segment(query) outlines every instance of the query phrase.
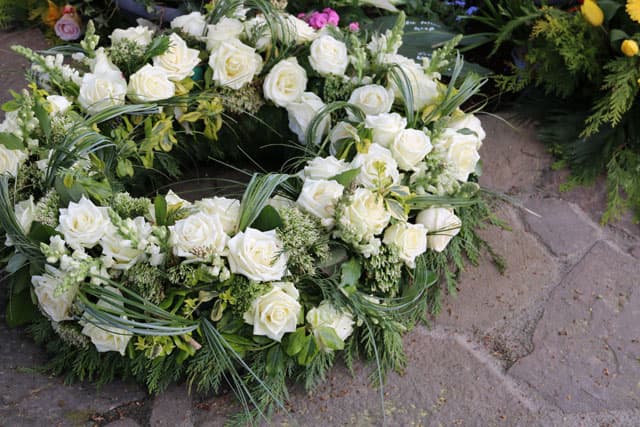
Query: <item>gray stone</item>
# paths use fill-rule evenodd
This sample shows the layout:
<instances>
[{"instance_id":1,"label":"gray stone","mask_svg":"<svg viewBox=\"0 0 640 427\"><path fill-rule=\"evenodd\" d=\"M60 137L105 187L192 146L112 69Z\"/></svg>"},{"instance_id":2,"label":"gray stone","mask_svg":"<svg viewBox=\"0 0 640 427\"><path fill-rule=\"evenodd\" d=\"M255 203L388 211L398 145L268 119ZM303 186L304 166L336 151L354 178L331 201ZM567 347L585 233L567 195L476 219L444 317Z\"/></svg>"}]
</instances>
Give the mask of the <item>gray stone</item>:
<instances>
[{"instance_id":1,"label":"gray stone","mask_svg":"<svg viewBox=\"0 0 640 427\"><path fill-rule=\"evenodd\" d=\"M192 410L193 404L186 385L182 384L170 386L165 392L155 398L153 404L150 420L150 427L189 427L194 425L192 419Z\"/></svg>"},{"instance_id":2,"label":"gray stone","mask_svg":"<svg viewBox=\"0 0 640 427\"><path fill-rule=\"evenodd\" d=\"M631 409L640 407L640 364L638 360L640 353L640 295L637 291L640 266L636 260L606 242L598 242L573 269L552 294L534 335L535 351L516 362L509 373L526 381L548 399L568 413Z\"/></svg>"},{"instance_id":3,"label":"gray stone","mask_svg":"<svg viewBox=\"0 0 640 427\"><path fill-rule=\"evenodd\" d=\"M536 140L534 128L529 125L516 127L494 117L482 114L481 120L487 136L480 151L483 164L483 174L480 179L480 183L487 188L503 192L526 192L532 190L541 178L551 163L551 157L540 142Z\"/></svg>"},{"instance_id":4,"label":"gray stone","mask_svg":"<svg viewBox=\"0 0 640 427\"><path fill-rule=\"evenodd\" d=\"M539 217L529 213L523 213L523 217L529 230L536 234L547 247L557 256L566 257L584 254L601 236L602 232L576 205L556 198L532 198L525 203L526 207L539 215Z\"/></svg>"},{"instance_id":5,"label":"gray stone","mask_svg":"<svg viewBox=\"0 0 640 427\"><path fill-rule=\"evenodd\" d=\"M125 417L115 421L109 423L104 427L140 427L140 425L130 418Z\"/></svg>"}]
</instances>

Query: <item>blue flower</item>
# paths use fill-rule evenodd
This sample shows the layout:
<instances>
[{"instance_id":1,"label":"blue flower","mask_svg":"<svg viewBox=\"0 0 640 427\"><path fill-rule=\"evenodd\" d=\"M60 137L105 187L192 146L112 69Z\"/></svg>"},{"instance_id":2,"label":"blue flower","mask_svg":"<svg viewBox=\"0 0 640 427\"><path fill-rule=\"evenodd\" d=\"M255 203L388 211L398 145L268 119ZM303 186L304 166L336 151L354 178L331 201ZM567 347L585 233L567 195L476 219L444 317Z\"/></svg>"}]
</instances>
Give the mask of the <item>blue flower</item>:
<instances>
[{"instance_id":1,"label":"blue flower","mask_svg":"<svg viewBox=\"0 0 640 427\"><path fill-rule=\"evenodd\" d=\"M467 9L466 8L465 14L468 15L472 15L476 13L479 9L477 6L472 6Z\"/></svg>"}]
</instances>

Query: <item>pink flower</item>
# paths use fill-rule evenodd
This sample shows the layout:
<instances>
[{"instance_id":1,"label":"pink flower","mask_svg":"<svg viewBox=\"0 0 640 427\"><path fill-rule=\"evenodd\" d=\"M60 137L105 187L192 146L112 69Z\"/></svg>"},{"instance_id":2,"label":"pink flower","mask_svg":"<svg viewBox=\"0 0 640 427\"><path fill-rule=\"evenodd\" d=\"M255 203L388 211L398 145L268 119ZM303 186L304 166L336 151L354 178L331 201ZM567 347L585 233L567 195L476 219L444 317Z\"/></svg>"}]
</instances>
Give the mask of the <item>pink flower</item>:
<instances>
[{"instance_id":1,"label":"pink flower","mask_svg":"<svg viewBox=\"0 0 640 427\"><path fill-rule=\"evenodd\" d=\"M330 25L338 26L339 22L339 16L336 11L330 8L326 8L322 11L327 17L327 23Z\"/></svg>"},{"instance_id":2,"label":"pink flower","mask_svg":"<svg viewBox=\"0 0 640 427\"><path fill-rule=\"evenodd\" d=\"M54 27L55 33L61 40L66 41L71 41L79 39L82 33L82 30L80 24L80 20L75 13L71 13L67 14L64 14L56 23Z\"/></svg>"},{"instance_id":3,"label":"pink flower","mask_svg":"<svg viewBox=\"0 0 640 427\"><path fill-rule=\"evenodd\" d=\"M360 29L359 23L357 22L351 22L348 26L348 30L352 32L358 32Z\"/></svg>"},{"instance_id":4,"label":"pink flower","mask_svg":"<svg viewBox=\"0 0 640 427\"><path fill-rule=\"evenodd\" d=\"M319 12L313 12L310 17L308 21L309 24L312 28L316 29L320 29L327 25L328 22L328 18L326 14Z\"/></svg>"}]
</instances>

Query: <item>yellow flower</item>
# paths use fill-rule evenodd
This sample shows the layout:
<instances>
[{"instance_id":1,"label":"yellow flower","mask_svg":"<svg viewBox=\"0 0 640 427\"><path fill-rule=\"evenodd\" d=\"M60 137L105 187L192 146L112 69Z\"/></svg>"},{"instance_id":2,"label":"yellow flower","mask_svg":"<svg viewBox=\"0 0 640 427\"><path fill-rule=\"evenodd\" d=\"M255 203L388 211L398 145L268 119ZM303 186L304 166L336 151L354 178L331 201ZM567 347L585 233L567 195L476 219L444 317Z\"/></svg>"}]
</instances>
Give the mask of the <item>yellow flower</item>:
<instances>
[{"instance_id":1,"label":"yellow flower","mask_svg":"<svg viewBox=\"0 0 640 427\"><path fill-rule=\"evenodd\" d=\"M604 20L604 13L595 0L585 0L580 9L582 14L587 21L592 25L597 27L602 25ZM631 0L629 1L635 1ZM639 1L635 0L637 2Z\"/></svg>"},{"instance_id":2,"label":"yellow flower","mask_svg":"<svg viewBox=\"0 0 640 427\"><path fill-rule=\"evenodd\" d=\"M622 42L621 46L621 50L623 54L629 57L637 56L640 50L638 43L634 40L627 39Z\"/></svg>"},{"instance_id":3,"label":"yellow flower","mask_svg":"<svg viewBox=\"0 0 640 427\"><path fill-rule=\"evenodd\" d=\"M640 0L627 0L626 6L626 10L631 19L635 21L640 23Z\"/></svg>"}]
</instances>

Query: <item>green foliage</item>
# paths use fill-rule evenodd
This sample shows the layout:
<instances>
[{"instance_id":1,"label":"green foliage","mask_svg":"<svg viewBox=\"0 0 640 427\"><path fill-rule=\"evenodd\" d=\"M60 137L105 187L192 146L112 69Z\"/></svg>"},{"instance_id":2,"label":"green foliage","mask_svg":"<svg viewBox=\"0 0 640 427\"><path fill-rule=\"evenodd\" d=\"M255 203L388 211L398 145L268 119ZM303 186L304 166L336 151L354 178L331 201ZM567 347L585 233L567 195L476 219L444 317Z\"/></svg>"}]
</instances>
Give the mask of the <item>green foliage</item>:
<instances>
[{"instance_id":1,"label":"green foliage","mask_svg":"<svg viewBox=\"0 0 640 427\"><path fill-rule=\"evenodd\" d=\"M606 223L610 221L619 219L621 212L627 209L632 209L634 212L634 218L636 222L640 222L640 153L629 150L620 150L612 155L607 166L607 181L608 203L607 209L603 215L602 222Z\"/></svg>"},{"instance_id":2,"label":"green foliage","mask_svg":"<svg viewBox=\"0 0 640 427\"><path fill-rule=\"evenodd\" d=\"M288 256L288 264L292 274L299 276L310 275L314 274L317 265L327 259L329 254L328 237L319 219L303 212L296 208L285 208L280 211L283 223L281 228L277 230L278 235L284 244L285 250Z\"/></svg>"}]
</instances>

